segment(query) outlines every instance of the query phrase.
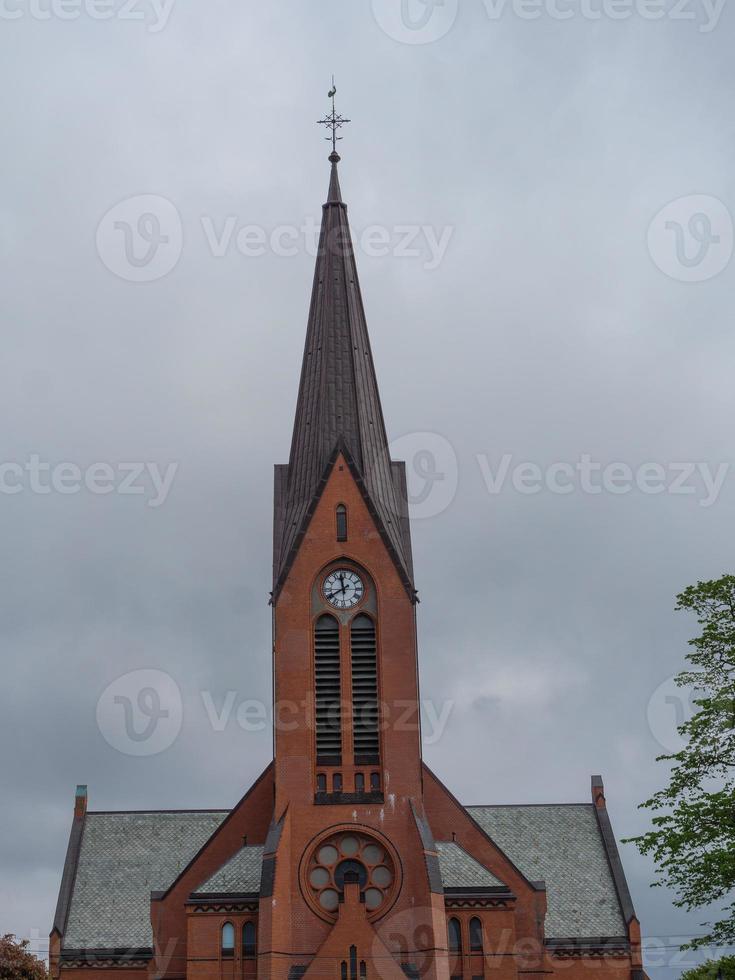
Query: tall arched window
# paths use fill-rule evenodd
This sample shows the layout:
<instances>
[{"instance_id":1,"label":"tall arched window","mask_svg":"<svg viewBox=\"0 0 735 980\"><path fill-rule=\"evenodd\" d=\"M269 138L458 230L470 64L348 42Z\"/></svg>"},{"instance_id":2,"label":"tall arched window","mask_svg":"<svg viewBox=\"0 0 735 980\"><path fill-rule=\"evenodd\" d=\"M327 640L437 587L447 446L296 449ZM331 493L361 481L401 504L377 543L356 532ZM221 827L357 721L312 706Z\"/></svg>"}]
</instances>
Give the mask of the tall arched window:
<instances>
[{"instance_id":1,"label":"tall arched window","mask_svg":"<svg viewBox=\"0 0 735 980\"><path fill-rule=\"evenodd\" d=\"M243 926L242 935L242 950L243 958L254 958L256 954L257 933L255 924L252 922L245 922Z\"/></svg>"},{"instance_id":2,"label":"tall arched window","mask_svg":"<svg viewBox=\"0 0 735 980\"><path fill-rule=\"evenodd\" d=\"M315 628L314 648L315 664L315 696L317 765L340 765L342 760L341 680L340 675L340 644L338 623L333 617L325 614L318 619Z\"/></svg>"},{"instance_id":3,"label":"tall arched window","mask_svg":"<svg viewBox=\"0 0 735 980\"><path fill-rule=\"evenodd\" d=\"M343 503L336 506L336 533L337 541L347 541L348 535L347 510L346 506Z\"/></svg>"},{"instance_id":4,"label":"tall arched window","mask_svg":"<svg viewBox=\"0 0 735 980\"><path fill-rule=\"evenodd\" d=\"M359 615L352 621L351 630L352 704L353 712L353 748L355 765L373 765L379 762L378 684L377 675L376 634L374 622L367 615Z\"/></svg>"},{"instance_id":5,"label":"tall arched window","mask_svg":"<svg viewBox=\"0 0 735 980\"><path fill-rule=\"evenodd\" d=\"M460 921L456 918L450 918L448 924L448 934L449 948L450 952L457 954L462 954L462 942Z\"/></svg>"},{"instance_id":6,"label":"tall arched window","mask_svg":"<svg viewBox=\"0 0 735 980\"><path fill-rule=\"evenodd\" d=\"M481 920L477 917L471 917L469 925L469 940L471 952L483 952L483 933Z\"/></svg>"},{"instance_id":7,"label":"tall arched window","mask_svg":"<svg viewBox=\"0 0 735 980\"><path fill-rule=\"evenodd\" d=\"M228 922L222 926L221 933L221 954L223 958L233 957L235 944L235 931L232 923Z\"/></svg>"}]
</instances>

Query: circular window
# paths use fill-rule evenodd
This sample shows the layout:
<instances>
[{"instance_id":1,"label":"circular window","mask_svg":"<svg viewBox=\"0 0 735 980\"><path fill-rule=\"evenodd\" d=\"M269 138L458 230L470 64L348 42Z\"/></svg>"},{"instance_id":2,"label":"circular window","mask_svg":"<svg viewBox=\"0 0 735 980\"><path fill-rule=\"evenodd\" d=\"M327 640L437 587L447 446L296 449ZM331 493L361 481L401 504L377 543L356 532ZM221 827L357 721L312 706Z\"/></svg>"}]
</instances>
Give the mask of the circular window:
<instances>
[{"instance_id":1,"label":"circular window","mask_svg":"<svg viewBox=\"0 0 735 980\"><path fill-rule=\"evenodd\" d=\"M335 864L339 856L339 853L335 847L328 845L321 848L318 855L319 863L323 865L331 865Z\"/></svg>"},{"instance_id":2,"label":"circular window","mask_svg":"<svg viewBox=\"0 0 735 980\"><path fill-rule=\"evenodd\" d=\"M359 832L351 825L340 830L333 830L305 854L301 868L301 877L304 894L313 908L323 916L326 912L331 920L335 918L346 884L354 882L359 886L362 900L371 919L386 913L395 898L400 882L398 857L390 846L379 841L370 832Z\"/></svg>"},{"instance_id":3,"label":"circular window","mask_svg":"<svg viewBox=\"0 0 735 980\"><path fill-rule=\"evenodd\" d=\"M319 901L322 907L328 911L332 911L336 910L339 903L339 895L337 891L328 887L322 891L319 896Z\"/></svg>"},{"instance_id":4,"label":"circular window","mask_svg":"<svg viewBox=\"0 0 735 980\"><path fill-rule=\"evenodd\" d=\"M365 903L368 910L373 911L379 907L383 900L383 894L381 890L374 888L368 888L365 894Z\"/></svg>"},{"instance_id":5,"label":"circular window","mask_svg":"<svg viewBox=\"0 0 735 980\"><path fill-rule=\"evenodd\" d=\"M317 889L325 887L330 881L330 874L324 867L317 867L310 873L310 882L313 887Z\"/></svg>"},{"instance_id":6,"label":"circular window","mask_svg":"<svg viewBox=\"0 0 735 980\"><path fill-rule=\"evenodd\" d=\"M387 888L392 883L393 877L389 868L385 866L378 866L372 871L371 879L373 884L382 888Z\"/></svg>"}]
</instances>

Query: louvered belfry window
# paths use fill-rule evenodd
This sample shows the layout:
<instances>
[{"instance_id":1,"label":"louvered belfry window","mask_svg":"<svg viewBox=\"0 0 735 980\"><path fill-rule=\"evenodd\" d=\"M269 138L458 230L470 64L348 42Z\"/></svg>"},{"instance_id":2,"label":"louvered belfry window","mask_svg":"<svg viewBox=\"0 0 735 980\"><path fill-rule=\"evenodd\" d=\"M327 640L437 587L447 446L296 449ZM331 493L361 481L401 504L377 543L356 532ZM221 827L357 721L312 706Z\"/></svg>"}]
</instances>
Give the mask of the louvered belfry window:
<instances>
[{"instance_id":1,"label":"louvered belfry window","mask_svg":"<svg viewBox=\"0 0 735 980\"><path fill-rule=\"evenodd\" d=\"M339 628L337 621L330 615L322 615L316 623L314 648L315 664L315 696L317 765L340 765L342 760L341 678L340 673L340 651Z\"/></svg>"},{"instance_id":2,"label":"louvered belfry window","mask_svg":"<svg viewBox=\"0 0 735 980\"><path fill-rule=\"evenodd\" d=\"M376 634L374 622L367 616L359 614L353 621L351 627L351 653L354 763L358 765L366 764L370 765L379 763L379 727Z\"/></svg>"}]
</instances>

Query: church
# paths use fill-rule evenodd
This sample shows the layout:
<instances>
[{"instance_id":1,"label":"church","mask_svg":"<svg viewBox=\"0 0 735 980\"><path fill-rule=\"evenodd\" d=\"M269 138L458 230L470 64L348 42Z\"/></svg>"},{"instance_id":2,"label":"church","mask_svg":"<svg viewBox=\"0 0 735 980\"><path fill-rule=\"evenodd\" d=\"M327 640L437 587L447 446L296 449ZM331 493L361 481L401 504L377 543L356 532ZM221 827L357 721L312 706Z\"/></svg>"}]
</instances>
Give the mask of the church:
<instances>
[{"instance_id":1,"label":"church","mask_svg":"<svg viewBox=\"0 0 735 980\"><path fill-rule=\"evenodd\" d=\"M292 705L289 725L274 725L274 758L232 810L164 810L113 812L88 808L87 787L79 785L50 943L50 967L53 980L262 980L475 980L594 975L602 980L644 980L639 927L610 822L602 778L594 776L585 802L504 806L485 790L486 805L464 806L422 761L416 623L417 603L404 463L391 460L338 168L335 131L343 121L331 106L331 171L321 227L289 461L275 466L272 594L274 703Z\"/></svg>"}]
</instances>

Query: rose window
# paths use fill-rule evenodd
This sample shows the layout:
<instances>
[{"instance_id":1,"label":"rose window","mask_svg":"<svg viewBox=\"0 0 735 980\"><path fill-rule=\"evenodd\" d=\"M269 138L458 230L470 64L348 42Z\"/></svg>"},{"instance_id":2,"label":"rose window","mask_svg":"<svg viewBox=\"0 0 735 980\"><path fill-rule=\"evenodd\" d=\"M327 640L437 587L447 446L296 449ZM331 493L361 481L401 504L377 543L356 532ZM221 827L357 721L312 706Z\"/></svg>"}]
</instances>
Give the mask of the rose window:
<instances>
[{"instance_id":1,"label":"rose window","mask_svg":"<svg viewBox=\"0 0 735 980\"><path fill-rule=\"evenodd\" d=\"M395 894L397 884L396 861L389 846L373 836L350 829L332 833L321 841L312 851L304 867L307 895L316 911L331 918L336 916L346 877L351 874L350 880L358 882L367 912L372 919L387 910Z\"/></svg>"}]
</instances>

